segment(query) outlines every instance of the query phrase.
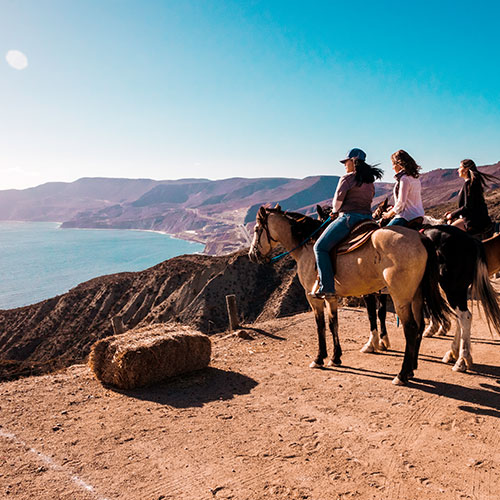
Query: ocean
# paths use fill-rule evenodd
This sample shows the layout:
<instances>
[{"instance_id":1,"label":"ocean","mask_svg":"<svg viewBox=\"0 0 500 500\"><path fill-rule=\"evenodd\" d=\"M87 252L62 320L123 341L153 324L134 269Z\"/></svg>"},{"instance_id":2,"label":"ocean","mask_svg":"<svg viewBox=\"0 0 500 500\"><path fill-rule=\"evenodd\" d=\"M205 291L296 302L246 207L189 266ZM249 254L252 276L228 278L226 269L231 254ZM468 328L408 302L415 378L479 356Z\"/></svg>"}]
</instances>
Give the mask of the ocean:
<instances>
[{"instance_id":1,"label":"ocean","mask_svg":"<svg viewBox=\"0 0 500 500\"><path fill-rule=\"evenodd\" d=\"M22 222L0 221L0 309L9 309L35 303L66 292L80 283L102 275L126 271L137 271L145 269L175 256L203 252L204 245L177 239L164 234L146 231L126 230L70 229L59 229L59 223L51 222Z\"/></svg>"}]
</instances>

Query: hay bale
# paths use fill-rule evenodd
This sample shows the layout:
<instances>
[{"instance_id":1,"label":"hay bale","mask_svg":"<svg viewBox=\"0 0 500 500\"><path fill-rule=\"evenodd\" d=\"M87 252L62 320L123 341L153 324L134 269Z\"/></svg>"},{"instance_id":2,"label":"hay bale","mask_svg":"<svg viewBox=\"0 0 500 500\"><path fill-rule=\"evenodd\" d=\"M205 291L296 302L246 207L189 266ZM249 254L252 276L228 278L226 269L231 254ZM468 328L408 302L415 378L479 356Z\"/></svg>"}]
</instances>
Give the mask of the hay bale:
<instances>
[{"instance_id":1,"label":"hay bale","mask_svg":"<svg viewBox=\"0 0 500 500\"><path fill-rule=\"evenodd\" d=\"M98 341L92 346L89 357L89 364L97 379L102 382L123 389L130 389L156 383L176 375L202 369L209 365L211 353L211 342L209 337L199 332L187 328L164 325L156 325L138 329L132 330L120 335L111 336Z\"/></svg>"}]
</instances>

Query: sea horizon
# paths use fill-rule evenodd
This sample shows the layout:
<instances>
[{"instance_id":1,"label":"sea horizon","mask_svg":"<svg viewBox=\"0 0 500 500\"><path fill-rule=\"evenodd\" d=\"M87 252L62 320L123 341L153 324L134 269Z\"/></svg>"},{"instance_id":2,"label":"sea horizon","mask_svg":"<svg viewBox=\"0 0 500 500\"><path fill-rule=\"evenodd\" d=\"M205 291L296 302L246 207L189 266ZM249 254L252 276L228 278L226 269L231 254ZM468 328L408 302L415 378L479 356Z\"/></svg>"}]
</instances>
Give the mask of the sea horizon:
<instances>
[{"instance_id":1,"label":"sea horizon","mask_svg":"<svg viewBox=\"0 0 500 500\"><path fill-rule=\"evenodd\" d=\"M141 271L178 255L201 253L204 248L203 244L178 238L161 231L136 229L74 228L60 228L62 222L0 221L0 309L12 309L36 303L67 292L79 284L99 276L124 272Z\"/></svg>"}]
</instances>

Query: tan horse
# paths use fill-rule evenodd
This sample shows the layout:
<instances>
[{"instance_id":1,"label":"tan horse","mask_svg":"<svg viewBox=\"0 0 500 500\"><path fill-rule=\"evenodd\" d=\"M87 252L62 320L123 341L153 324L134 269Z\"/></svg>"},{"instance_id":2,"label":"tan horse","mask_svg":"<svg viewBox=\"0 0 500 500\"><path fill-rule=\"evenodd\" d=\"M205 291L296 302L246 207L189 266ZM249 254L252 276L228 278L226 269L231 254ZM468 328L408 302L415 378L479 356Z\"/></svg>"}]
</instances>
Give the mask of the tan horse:
<instances>
[{"instance_id":1,"label":"tan horse","mask_svg":"<svg viewBox=\"0 0 500 500\"><path fill-rule=\"evenodd\" d=\"M405 385L412 378L417 367L418 353L424 326L423 309L425 304L433 320L446 323L449 308L441 296L438 287L436 258L431 243L414 231L398 226L374 231L369 242L355 251L338 257L335 283L338 296L361 296L376 292L387 286L404 329L406 345L401 372L392 380L395 385ZM268 259L273 248L280 244L290 253L297 263L298 277L306 292L311 291L317 276L315 259L311 242L303 244L305 238L319 227L320 222L300 214L283 212L279 207L272 209L261 207L258 212L253 240L249 253L250 259L255 262ZM314 312L317 326L319 348L317 358L310 364L312 368L322 367L327 356L324 309L326 308L329 325L333 337L334 353L329 365L341 365L341 350L338 336L337 299L318 299L308 295L307 298Z\"/></svg>"}]
</instances>

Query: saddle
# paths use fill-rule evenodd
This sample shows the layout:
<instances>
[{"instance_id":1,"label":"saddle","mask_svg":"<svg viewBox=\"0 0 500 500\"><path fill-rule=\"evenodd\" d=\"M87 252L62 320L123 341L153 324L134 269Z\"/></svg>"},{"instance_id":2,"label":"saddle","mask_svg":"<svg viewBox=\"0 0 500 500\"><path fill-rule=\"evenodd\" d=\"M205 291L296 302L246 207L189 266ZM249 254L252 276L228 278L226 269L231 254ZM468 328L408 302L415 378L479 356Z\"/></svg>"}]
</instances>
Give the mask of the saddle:
<instances>
[{"instance_id":1,"label":"saddle","mask_svg":"<svg viewBox=\"0 0 500 500\"><path fill-rule=\"evenodd\" d=\"M363 246L370 238L374 231L380 228L379 224L372 220L366 220L360 222L354 226L347 238L340 242L336 249L336 254L341 255L349 253Z\"/></svg>"}]
</instances>

